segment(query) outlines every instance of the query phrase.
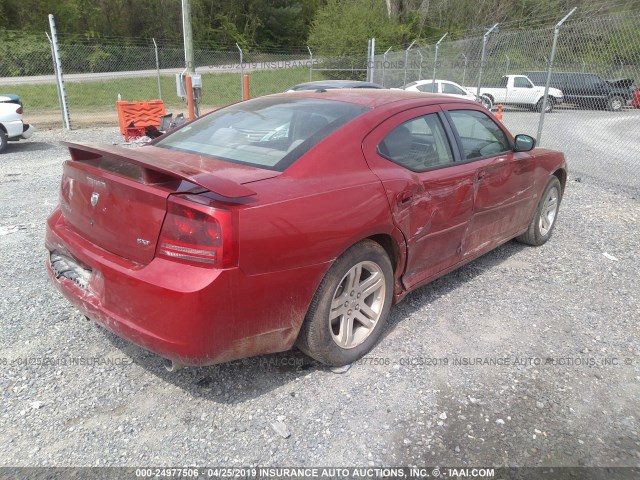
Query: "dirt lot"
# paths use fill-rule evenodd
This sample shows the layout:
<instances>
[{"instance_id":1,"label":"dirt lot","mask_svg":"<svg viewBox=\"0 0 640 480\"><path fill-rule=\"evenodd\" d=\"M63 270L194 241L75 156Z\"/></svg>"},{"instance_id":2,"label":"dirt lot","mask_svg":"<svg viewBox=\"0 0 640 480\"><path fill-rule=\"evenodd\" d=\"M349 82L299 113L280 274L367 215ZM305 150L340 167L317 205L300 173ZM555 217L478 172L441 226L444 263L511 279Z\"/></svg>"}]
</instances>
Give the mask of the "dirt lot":
<instances>
[{"instance_id":1,"label":"dirt lot","mask_svg":"<svg viewBox=\"0 0 640 480\"><path fill-rule=\"evenodd\" d=\"M12 145L0 158L0 332L1 355L0 466L55 465L82 466L288 465L352 466L385 465L509 466L640 466L640 332L638 327L640 286L640 201L636 190L611 188L610 183L589 177L577 183L571 174L554 237L544 247L532 248L511 242L459 270L415 292L392 310L391 325L380 344L359 364L339 375L294 351L211 367L166 373L159 358L121 340L86 320L49 285L45 272L44 221L56 203L62 162L67 154L56 142L63 139L119 143L121 136L112 128L66 132L55 130L40 132L30 141Z\"/></svg>"}]
</instances>

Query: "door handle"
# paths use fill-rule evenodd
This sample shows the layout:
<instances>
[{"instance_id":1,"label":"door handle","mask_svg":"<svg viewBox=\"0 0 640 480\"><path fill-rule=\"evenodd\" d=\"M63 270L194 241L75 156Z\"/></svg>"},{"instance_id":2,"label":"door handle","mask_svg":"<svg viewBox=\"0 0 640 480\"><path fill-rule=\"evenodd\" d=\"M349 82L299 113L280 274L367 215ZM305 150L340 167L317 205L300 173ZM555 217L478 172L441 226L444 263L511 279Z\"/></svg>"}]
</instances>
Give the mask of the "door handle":
<instances>
[{"instance_id":1,"label":"door handle","mask_svg":"<svg viewBox=\"0 0 640 480\"><path fill-rule=\"evenodd\" d=\"M477 179L481 179L485 177L487 172L484 170L479 170L477 174Z\"/></svg>"}]
</instances>

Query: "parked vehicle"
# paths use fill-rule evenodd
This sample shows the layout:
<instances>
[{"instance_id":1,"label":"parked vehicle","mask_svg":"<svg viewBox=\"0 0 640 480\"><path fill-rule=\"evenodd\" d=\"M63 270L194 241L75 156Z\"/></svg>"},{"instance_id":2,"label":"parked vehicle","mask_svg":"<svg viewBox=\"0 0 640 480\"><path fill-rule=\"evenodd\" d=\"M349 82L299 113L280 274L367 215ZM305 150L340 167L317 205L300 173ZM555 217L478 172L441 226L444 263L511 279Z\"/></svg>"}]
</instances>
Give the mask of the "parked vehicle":
<instances>
[{"instance_id":1,"label":"parked vehicle","mask_svg":"<svg viewBox=\"0 0 640 480\"><path fill-rule=\"evenodd\" d=\"M469 100L476 101L490 110L492 106L491 102L488 97L484 96L478 97L458 84L454 82L446 80L440 80L436 79L435 87L433 81L434 80L421 80L412 82L402 87L403 90L412 91L418 91L428 93L439 93Z\"/></svg>"},{"instance_id":2,"label":"parked vehicle","mask_svg":"<svg viewBox=\"0 0 640 480\"><path fill-rule=\"evenodd\" d=\"M64 163L59 205L48 218L46 232L47 268L53 284L85 315L124 338L169 359L172 370L183 365L205 365L290 349L294 344L321 363L337 366L351 363L366 354L381 336L391 307L409 292L469 262L514 237L530 245L543 245L552 235L568 172L562 152L533 148L536 140L526 135L513 136L481 104L448 96L374 89L287 93L262 97L228 106L190 122L138 149L65 142L72 158ZM287 124L286 135L252 135Z\"/></svg>"},{"instance_id":3,"label":"parked vehicle","mask_svg":"<svg viewBox=\"0 0 640 480\"><path fill-rule=\"evenodd\" d=\"M528 77L523 75L504 75L498 85L481 87L479 95L488 97L493 105L499 104L533 108L539 111L542 109L544 94L544 87L534 85ZM555 87L549 90L546 112L551 112L554 106L563 102L563 92ZM465 87L470 92L477 92L477 88L471 87Z\"/></svg>"},{"instance_id":4,"label":"parked vehicle","mask_svg":"<svg viewBox=\"0 0 640 480\"><path fill-rule=\"evenodd\" d=\"M633 93L631 105L635 108L640 108L640 87L636 87Z\"/></svg>"},{"instance_id":5,"label":"parked vehicle","mask_svg":"<svg viewBox=\"0 0 640 480\"><path fill-rule=\"evenodd\" d=\"M320 81L315 81L302 83L294 86L287 90L287 92L296 91L318 90L322 90L344 88L354 88L383 89L386 87L375 83L362 81L348 80L324 80Z\"/></svg>"},{"instance_id":6,"label":"parked vehicle","mask_svg":"<svg viewBox=\"0 0 640 480\"><path fill-rule=\"evenodd\" d=\"M627 103L631 103L633 92L633 80L628 79L611 81L604 80L598 74L586 73L552 72L549 86L563 90L565 102L591 108L605 108L612 111L620 111ZM530 72L526 74L534 84L544 87L548 76L547 72Z\"/></svg>"},{"instance_id":7,"label":"parked vehicle","mask_svg":"<svg viewBox=\"0 0 640 480\"><path fill-rule=\"evenodd\" d=\"M9 94L0 94L0 153L5 150L9 141L17 141L21 139L25 139L30 138L35 130L34 127L23 122L23 108L22 103L17 95Z\"/></svg>"}]
</instances>

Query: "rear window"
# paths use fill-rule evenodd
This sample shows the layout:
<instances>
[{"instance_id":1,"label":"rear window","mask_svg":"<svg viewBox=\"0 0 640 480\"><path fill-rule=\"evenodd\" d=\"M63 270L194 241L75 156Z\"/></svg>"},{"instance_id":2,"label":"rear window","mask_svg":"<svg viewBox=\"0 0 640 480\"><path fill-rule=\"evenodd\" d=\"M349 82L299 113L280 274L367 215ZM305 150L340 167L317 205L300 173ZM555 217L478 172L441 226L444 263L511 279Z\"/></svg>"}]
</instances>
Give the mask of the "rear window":
<instances>
[{"instance_id":1,"label":"rear window","mask_svg":"<svg viewBox=\"0 0 640 480\"><path fill-rule=\"evenodd\" d=\"M201 118L158 141L154 145L158 147L198 154L257 167L282 171L290 165L311 148L333 132L369 109L362 106L337 101L318 99L278 97L262 97L226 107Z\"/></svg>"}]
</instances>

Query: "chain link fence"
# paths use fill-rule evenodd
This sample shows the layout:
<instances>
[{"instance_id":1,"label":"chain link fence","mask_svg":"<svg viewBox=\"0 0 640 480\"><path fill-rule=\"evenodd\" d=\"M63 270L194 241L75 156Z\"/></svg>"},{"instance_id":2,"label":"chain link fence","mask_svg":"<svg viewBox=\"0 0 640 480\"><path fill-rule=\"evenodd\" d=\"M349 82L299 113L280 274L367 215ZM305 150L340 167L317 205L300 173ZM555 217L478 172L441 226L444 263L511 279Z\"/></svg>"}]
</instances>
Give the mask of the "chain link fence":
<instances>
[{"instance_id":1,"label":"chain link fence","mask_svg":"<svg viewBox=\"0 0 640 480\"><path fill-rule=\"evenodd\" d=\"M570 160L570 168L575 175L603 178L604 173L612 184L637 188L640 184L638 163L640 148L640 20L640 11L615 15L568 18L563 24L530 30L494 31L472 37L441 42L436 56L435 41L417 43L408 48L388 51L375 57L375 80L387 87L402 88L414 82L425 82L431 92L433 79L454 82L476 96L480 85L480 95L490 99L493 111L500 105L504 122L513 133L526 133L539 138L541 146L562 150ZM522 75L530 79L514 80L503 79L508 75ZM548 103L543 112L544 94L549 79ZM483 59L483 42L486 50Z\"/></svg>"},{"instance_id":2,"label":"chain link fence","mask_svg":"<svg viewBox=\"0 0 640 480\"><path fill-rule=\"evenodd\" d=\"M437 38L417 41L406 47L378 52L368 61L365 44L361 55L345 56L317 55L307 46L281 51L254 51L234 46L219 48L196 47L194 54L197 72L202 78L200 112L242 99L242 75L249 74L251 97L284 91L296 84L312 80L335 79L372 80L390 88L401 88L413 82L439 80L455 82L470 92L490 99L494 112L501 105L504 123L515 133L527 133L540 139L540 145L566 151L573 174L601 176L605 170L613 184L636 187L640 184L637 164L640 147L640 89L640 11L604 16L572 15L561 26L552 21L544 28L480 32L465 38ZM162 99L168 112L186 114L186 102L177 94L176 75L183 72L185 63L183 45L159 45L152 39L133 45L90 44L62 34L59 47L72 127L104 124L117 125L116 102L118 98L131 101ZM24 103L26 120L41 126L62 126L51 45L46 36L33 36L15 32L1 32L0 37L0 91L19 94ZM526 75L531 82L519 80L503 86L504 75ZM548 78L549 88L546 112L542 111L539 91L545 89Z\"/></svg>"}]
</instances>

